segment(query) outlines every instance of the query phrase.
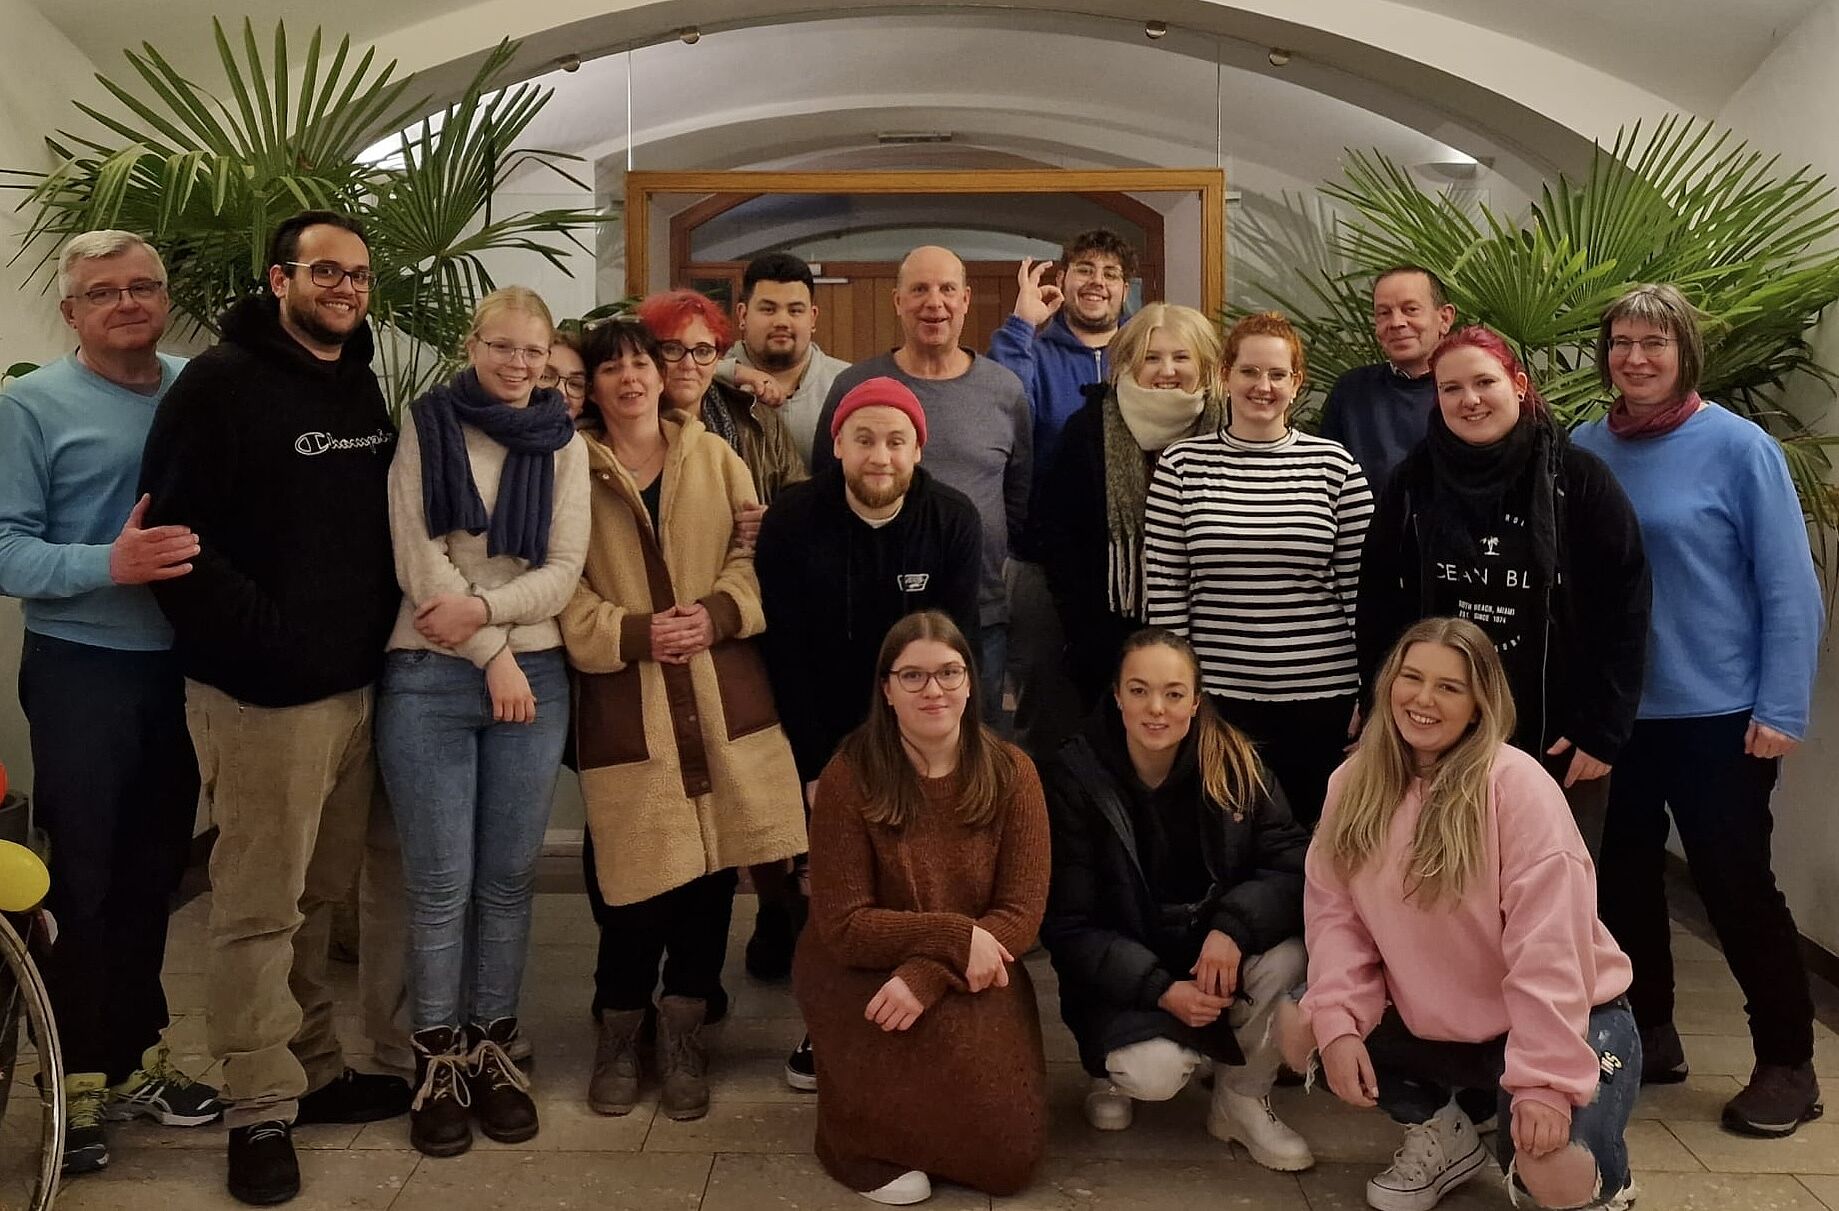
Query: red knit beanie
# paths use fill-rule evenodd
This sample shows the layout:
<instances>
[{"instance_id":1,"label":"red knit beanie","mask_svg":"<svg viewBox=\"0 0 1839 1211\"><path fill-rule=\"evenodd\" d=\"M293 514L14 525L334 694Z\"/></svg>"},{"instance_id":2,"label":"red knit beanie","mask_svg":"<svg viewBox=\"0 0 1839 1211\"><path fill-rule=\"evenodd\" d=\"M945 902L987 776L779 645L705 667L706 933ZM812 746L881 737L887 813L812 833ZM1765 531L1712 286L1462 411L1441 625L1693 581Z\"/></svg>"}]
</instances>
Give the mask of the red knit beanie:
<instances>
[{"instance_id":1,"label":"red knit beanie","mask_svg":"<svg viewBox=\"0 0 1839 1211\"><path fill-rule=\"evenodd\" d=\"M881 406L893 407L905 413L913 424L919 445L923 447L927 439L927 428L925 415L919 400L912 390L894 378L883 376L865 380L846 393L839 403L833 415L830 430L833 439L839 434L846 419L851 413L864 407Z\"/></svg>"}]
</instances>

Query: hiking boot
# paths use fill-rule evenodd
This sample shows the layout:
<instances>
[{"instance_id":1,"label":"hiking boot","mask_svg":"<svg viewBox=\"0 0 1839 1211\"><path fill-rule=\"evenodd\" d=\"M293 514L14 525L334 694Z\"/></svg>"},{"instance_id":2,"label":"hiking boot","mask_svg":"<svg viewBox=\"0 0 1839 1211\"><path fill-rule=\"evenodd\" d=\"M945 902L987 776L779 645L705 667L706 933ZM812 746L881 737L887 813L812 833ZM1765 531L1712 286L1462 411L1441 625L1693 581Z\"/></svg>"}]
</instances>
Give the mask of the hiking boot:
<instances>
[{"instance_id":1,"label":"hiking boot","mask_svg":"<svg viewBox=\"0 0 1839 1211\"><path fill-rule=\"evenodd\" d=\"M1812 1062L1794 1066L1757 1063L1747 1086L1726 1104L1722 1113L1722 1126L1738 1134L1771 1138L1785 1137L1795 1132L1801 1124L1820 1117L1823 1112L1817 1079Z\"/></svg>"},{"instance_id":2,"label":"hiking boot","mask_svg":"<svg viewBox=\"0 0 1839 1211\"><path fill-rule=\"evenodd\" d=\"M466 1081L468 1060L464 1034L456 1027L435 1027L415 1032L412 1039L415 1056L415 1091L410 1110L410 1142L415 1149L430 1157L450 1157L466 1152L473 1144L470 1107L471 1095Z\"/></svg>"},{"instance_id":3,"label":"hiking boot","mask_svg":"<svg viewBox=\"0 0 1839 1211\"><path fill-rule=\"evenodd\" d=\"M1396 1151L1391 1166L1368 1181L1365 1192L1368 1205L1378 1211L1430 1211L1447 1194L1475 1176L1488 1160L1486 1151L1467 1116L1452 1101L1424 1123L1408 1126L1402 1146Z\"/></svg>"},{"instance_id":4,"label":"hiking boot","mask_svg":"<svg viewBox=\"0 0 1839 1211\"><path fill-rule=\"evenodd\" d=\"M266 1206L288 1201L300 1192L300 1174L288 1122L272 1120L233 1129L229 1132L227 1184L232 1196L249 1205Z\"/></svg>"},{"instance_id":5,"label":"hiking boot","mask_svg":"<svg viewBox=\"0 0 1839 1211\"><path fill-rule=\"evenodd\" d=\"M1128 1129L1132 1124L1134 1116L1133 1101L1108 1078L1094 1078L1084 1101L1085 1117L1090 1126L1099 1131L1120 1131Z\"/></svg>"},{"instance_id":6,"label":"hiking boot","mask_svg":"<svg viewBox=\"0 0 1839 1211\"><path fill-rule=\"evenodd\" d=\"M697 1119L706 1115L709 1104L709 1089L707 1079L707 1048L701 1035L708 1004L702 999L668 995L659 1000L657 1056L663 1087L659 1106L667 1118L677 1121Z\"/></svg>"},{"instance_id":7,"label":"hiking boot","mask_svg":"<svg viewBox=\"0 0 1839 1211\"><path fill-rule=\"evenodd\" d=\"M1689 1068L1677 1030L1670 1021L1655 1027L1641 1027L1639 1032L1642 1049L1641 1084L1674 1084L1684 1082L1689 1074Z\"/></svg>"},{"instance_id":8,"label":"hiking boot","mask_svg":"<svg viewBox=\"0 0 1839 1211\"><path fill-rule=\"evenodd\" d=\"M213 1123L221 1117L224 1107L214 1088L191 1078L172 1064L169 1049L163 1044L157 1044L144 1054L142 1067L110 1089L105 1114L109 1119L120 1121L140 1117L151 1118L166 1126L193 1127Z\"/></svg>"},{"instance_id":9,"label":"hiking boot","mask_svg":"<svg viewBox=\"0 0 1839 1211\"><path fill-rule=\"evenodd\" d=\"M808 1033L786 1060L784 1075L787 1085L793 1089L804 1092L815 1092L818 1088L813 1045Z\"/></svg>"},{"instance_id":10,"label":"hiking boot","mask_svg":"<svg viewBox=\"0 0 1839 1211\"><path fill-rule=\"evenodd\" d=\"M107 1167L110 1159L104 1122L108 1091L105 1074L99 1073L72 1073L65 1077L65 1101L66 1131L62 1164L63 1175L72 1176L95 1172Z\"/></svg>"},{"instance_id":11,"label":"hiking boot","mask_svg":"<svg viewBox=\"0 0 1839 1211\"><path fill-rule=\"evenodd\" d=\"M533 1138L539 1129L538 1112L529 1093L529 1080L507 1053L507 1047L517 1038L519 1025L517 1017L505 1016L484 1024L475 1022L468 1026L467 1037L471 1045L470 1064L470 1084L474 1109L483 1132L491 1139L504 1143L520 1143Z\"/></svg>"},{"instance_id":12,"label":"hiking boot","mask_svg":"<svg viewBox=\"0 0 1839 1211\"><path fill-rule=\"evenodd\" d=\"M1299 1172L1311 1168L1316 1161L1305 1139L1275 1115L1267 1098L1255 1098L1235 1092L1227 1087L1224 1081L1217 1081L1206 1126L1209 1134L1226 1143L1237 1142L1246 1148L1254 1161L1265 1168L1280 1172Z\"/></svg>"},{"instance_id":13,"label":"hiking boot","mask_svg":"<svg viewBox=\"0 0 1839 1211\"><path fill-rule=\"evenodd\" d=\"M629 1010L602 1010L599 1015L596 1053L588 1089L588 1101L591 1109L602 1115L618 1116L630 1113L638 1102L640 1087L639 1037L647 1015L647 1009Z\"/></svg>"},{"instance_id":14,"label":"hiking boot","mask_svg":"<svg viewBox=\"0 0 1839 1211\"><path fill-rule=\"evenodd\" d=\"M331 1123L356 1124L385 1120L404 1114L409 1110L412 1094L407 1082L398 1077L360 1072L347 1068L330 1082L300 1098L298 1112L294 1121L298 1125Z\"/></svg>"}]
</instances>

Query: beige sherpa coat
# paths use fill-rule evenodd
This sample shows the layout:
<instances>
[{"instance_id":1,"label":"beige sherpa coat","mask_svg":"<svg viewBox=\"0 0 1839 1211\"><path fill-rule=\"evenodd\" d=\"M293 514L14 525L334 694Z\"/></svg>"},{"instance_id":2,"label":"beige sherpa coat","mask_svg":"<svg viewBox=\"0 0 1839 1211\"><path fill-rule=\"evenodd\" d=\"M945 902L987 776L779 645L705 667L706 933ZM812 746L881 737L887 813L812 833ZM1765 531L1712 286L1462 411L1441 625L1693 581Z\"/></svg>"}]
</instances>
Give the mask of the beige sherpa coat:
<instances>
[{"instance_id":1,"label":"beige sherpa coat","mask_svg":"<svg viewBox=\"0 0 1839 1211\"><path fill-rule=\"evenodd\" d=\"M752 554L731 544L733 511L756 499L748 469L727 444L683 413L669 412L662 421L668 446L661 490L660 533L655 533L635 483L607 445L586 434L591 482L591 535L581 583L558 619L576 677L574 724L581 781L602 895L612 905L640 902L711 872L792 857L806 848L801 788L753 637L765 628ZM662 664L650 656L650 615L674 603L704 603L716 626L716 644L684 664Z\"/></svg>"}]
</instances>

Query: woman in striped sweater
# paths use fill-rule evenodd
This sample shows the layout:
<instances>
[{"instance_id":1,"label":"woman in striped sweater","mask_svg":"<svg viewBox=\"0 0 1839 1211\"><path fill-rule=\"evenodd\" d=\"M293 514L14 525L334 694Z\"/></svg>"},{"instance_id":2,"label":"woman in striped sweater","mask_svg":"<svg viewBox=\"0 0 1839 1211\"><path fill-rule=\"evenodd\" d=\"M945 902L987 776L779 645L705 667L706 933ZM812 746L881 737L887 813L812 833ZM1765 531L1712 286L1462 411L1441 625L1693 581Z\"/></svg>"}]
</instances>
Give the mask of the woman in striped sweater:
<instances>
[{"instance_id":1,"label":"woman in striped sweater","mask_svg":"<svg viewBox=\"0 0 1839 1211\"><path fill-rule=\"evenodd\" d=\"M1302 344L1291 324L1276 312L1243 318L1229 333L1225 347L1227 422L1221 430L1171 444L1159 462L1149 490L1145 526L1147 621L1187 637L1201 656L1204 687L1226 720L1252 737L1287 796L1295 818L1312 827L1319 815L1328 776L1338 764L1355 720L1359 684L1353 625L1362 544L1372 511L1372 497L1361 469L1343 445L1293 429L1289 413L1306 373Z\"/></svg>"}]
</instances>

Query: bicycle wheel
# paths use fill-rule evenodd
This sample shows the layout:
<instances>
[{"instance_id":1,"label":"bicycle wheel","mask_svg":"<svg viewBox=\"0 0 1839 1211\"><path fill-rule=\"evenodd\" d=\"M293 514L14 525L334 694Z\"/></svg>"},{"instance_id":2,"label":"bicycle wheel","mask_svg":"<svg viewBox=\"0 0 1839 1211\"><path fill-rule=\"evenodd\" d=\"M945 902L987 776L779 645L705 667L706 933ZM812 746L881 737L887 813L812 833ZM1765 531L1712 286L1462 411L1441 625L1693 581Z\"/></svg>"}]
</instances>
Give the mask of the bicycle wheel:
<instances>
[{"instance_id":1,"label":"bicycle wheel","mask_svg":"<svg viewBox=\"0 0 1839 1211\"><path fill-rule=\"evenodd\" d=\"M0 915L0 1093L4 1093L4 1114L0 1118L0 1211L44 1211L51 1206L58 1189L65 1133L65 1104L61 1054L47 991L27 948L8 918Z\"/></svg>"}]
</instances>

